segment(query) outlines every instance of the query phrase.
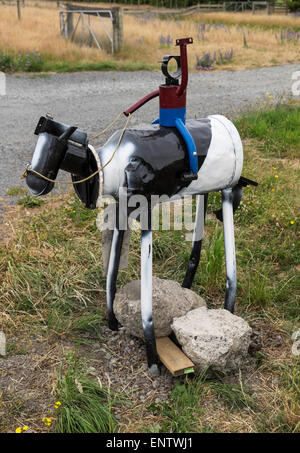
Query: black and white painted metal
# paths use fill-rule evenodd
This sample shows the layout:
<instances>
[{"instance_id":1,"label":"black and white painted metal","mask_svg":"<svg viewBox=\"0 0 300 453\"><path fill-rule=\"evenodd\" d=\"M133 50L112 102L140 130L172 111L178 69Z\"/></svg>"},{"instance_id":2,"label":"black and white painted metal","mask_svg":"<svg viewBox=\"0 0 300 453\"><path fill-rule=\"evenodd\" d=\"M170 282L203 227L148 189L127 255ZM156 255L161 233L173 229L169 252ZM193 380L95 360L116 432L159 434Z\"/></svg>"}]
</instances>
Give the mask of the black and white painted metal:
<instances>
[{"instance_id":1,"label":"black and white painted metal","mask_svg":"<svg viewBox=\"0 0 300 453\"><path fill-rule=\"evenodd\" d=\"M186 121L186 126L194 140L197 149L199 170L197 179L189 183L181 176L189 170L189 161L185 144L177 128L154 125L133 128L115 132L109 140L100 148L96 150L88 144L87 136L84 132L55 121L50 117L41 117L36 130L38 139L31 163L27 170L26 181L33 194L43 195L51 191L54 183L48 180L55 180L59 167L71 173L76 193L88 208L95 208L100 192L103 197L113 196L119 205L120 190L126 189L127 205L127 218L137 204L131 202L136 195L142 195L149 201L147 222L141 225L141 307L143 328L145 337L148 364L150 372L158 374L158 361L152 312L152 258L151 197L166 195L171 199L197 194L197 210L191 254L183 283L184 287L190 288L199 264L208 194L217 191L222 191L222 209L216 212L217 219L223 220L226 269L226 285L225 308L233 313L236 289L236 267L233 214L241 199L242 187L256 183L241 176L243 161L243 152L241 139L233 123L222 115L213 115L203 119ZM127 220L120 211L116 218L110 252L106 283L109 326L112 330L118 329L118 323L115 317L113 307L124 233L127 226ZM81 179L93 174L94 176L79 184Z\"/></svg>"}]
</instances>

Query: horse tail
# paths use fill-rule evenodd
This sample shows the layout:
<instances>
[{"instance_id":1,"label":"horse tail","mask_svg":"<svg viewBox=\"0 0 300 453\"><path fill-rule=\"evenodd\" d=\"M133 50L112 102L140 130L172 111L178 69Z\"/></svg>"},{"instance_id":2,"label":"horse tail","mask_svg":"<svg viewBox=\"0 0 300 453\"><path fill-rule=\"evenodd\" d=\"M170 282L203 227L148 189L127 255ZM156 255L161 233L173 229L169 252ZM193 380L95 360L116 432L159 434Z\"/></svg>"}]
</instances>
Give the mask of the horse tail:
<instances>
[{"instance_id":1,"label":"horse tail","mask_svg":"<svg viewBox=\"0 0 300 453\"><path fill-rule=\"evenodd\" d=\"M259 184L258 183L245 177L241 176L237 184L233 187L232 191L233 195L233 213L236 211L240 204L242 197L242 191L243 187L247 187L249 185L257 186ZM223 218L222 209L221 207L219 210L214 211L214 215L215 214L217 219L223 222Z\"/></svg>"}]
</instances>

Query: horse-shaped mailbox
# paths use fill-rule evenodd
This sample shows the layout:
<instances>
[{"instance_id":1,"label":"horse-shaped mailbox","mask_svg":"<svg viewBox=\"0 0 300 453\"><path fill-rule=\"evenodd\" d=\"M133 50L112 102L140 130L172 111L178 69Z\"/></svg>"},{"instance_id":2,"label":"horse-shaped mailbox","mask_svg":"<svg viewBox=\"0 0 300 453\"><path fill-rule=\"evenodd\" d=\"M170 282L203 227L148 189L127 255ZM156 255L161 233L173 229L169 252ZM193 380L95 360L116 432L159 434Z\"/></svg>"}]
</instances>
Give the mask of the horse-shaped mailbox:
<instances>
[{"instance_id":1,"label":"horse-shaped mailbox","mask_svg":"<svg viewBox=\"0 0 300 453\"><path fill-rule=\"evenodd\" d=\"M124 234L127 227L127 218L124 225L124 215L128 218L135 205L131 202L134 196L141 195L147 200L148 217L141 224L141 311L149 371L158 374L158 360L152 313L152 255L151 196L183 197L189 195L198 195L192 250L182 287L190 288L199 263L202 242L203 230L208 194L217 191L222 191L222 208L214 214L223 222L226 269L226 283L225 308L233 313L236 289L236 270L233 213L240 203L243 186L256 183L241 176L243 161L243 150L240 137L233 123L223 116L215 115L193 120L185 120L185 100L188 77L187 66L186 45L192 43L192 38L176 41L180 48L180 56L165 56L162 67L167 82L124 112L128 116L152 98L159 96L160 107L159 118L147 127L133 127L117 131L101 148L95 150L88 142L87 133L53 120L51 116L41 117L35 131L38 138L32 161L26 172L26 182L32 193L38 196L47 194L52 190L59 168L70 172L76 193L85 205L91 209L96 207L98 196L113 196L120 207L120 190L126 189L127 212L122 214L121 209L117 210L108 264L106 289L109 326L112 330L118 330L118 322L115 317L113 307ZM171 58L176 60L178 67L175 74L169 75L167 67Z\"/></svg>"}]
</instances>

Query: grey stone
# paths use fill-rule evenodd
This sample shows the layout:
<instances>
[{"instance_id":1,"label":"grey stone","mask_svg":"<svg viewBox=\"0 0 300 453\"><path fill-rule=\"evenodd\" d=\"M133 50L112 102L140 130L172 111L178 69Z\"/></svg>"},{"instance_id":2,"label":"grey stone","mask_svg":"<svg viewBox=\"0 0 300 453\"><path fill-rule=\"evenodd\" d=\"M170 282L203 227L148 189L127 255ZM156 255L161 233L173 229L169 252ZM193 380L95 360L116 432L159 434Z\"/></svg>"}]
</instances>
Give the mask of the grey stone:
<instances>
[{"instance_id":1,"label":"grey stone","mask_svg":"<svg viewBox=\"0 0 300 453\"><path fill-rule=\"evenodd\" d=\"M224 309L209 309L202 307L188 312L185 316L174 318L172 328L185 353L194 363L197 369L204 371L210 366L212 370L224 372L230 372L239 368L248 355L248 350L252 330L246 321Z\"/></svg>"},{"instance_id":2,"label":"grey stone","mask_svg":"<svg viewBox=\"0 0 300 453\"><path fill-rule=\"evenodd\" d=\"M174 317L179 317L184 315L189 311L196 308L206 306L205 301L199 296L192 291L186 288L182 288L178 282L153 277L153 314L156 338L170 335L171 331L171 324ZM140 296L140 280L136 280L127 284L117 292L114 305L114 311L118 320L132 336L143 338Z\"/></svg>"}]
</instances>

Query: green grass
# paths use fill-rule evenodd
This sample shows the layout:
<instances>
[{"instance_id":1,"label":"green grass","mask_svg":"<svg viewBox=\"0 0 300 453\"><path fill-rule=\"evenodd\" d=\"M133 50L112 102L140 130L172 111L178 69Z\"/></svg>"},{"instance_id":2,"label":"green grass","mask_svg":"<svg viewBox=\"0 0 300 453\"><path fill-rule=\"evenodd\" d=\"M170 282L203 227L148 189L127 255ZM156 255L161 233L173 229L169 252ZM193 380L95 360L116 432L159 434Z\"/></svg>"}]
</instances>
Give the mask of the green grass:
<instances>
[{"instance_id":1,"label":"green grass","mask_svg":"<svg viewBox=\"0 0 300 453\"><path fill-rule=\"evenodd\" d=\"M0 434L7 433L8 428L10 431L11 427L6 423L8 422L7 418L14 419L18 419L20 412L24 406L24 402L20 396L13 395L5 389L1 391L0 396L0 407L1 411L6 410L8 417L0 416Z\"/></svg>"},{"instance_id":2,"label":"green grass","mask_svg":"<svg viewBox=\"0 0 300 453\"><path fill-rule=\"evenodd\" d=\"M45 62L43 58L36 51L29 53L25 54L5 53L0 50L0 70L4 72L15 72L19 71L26 72L37 72L41 71Z\"/></svg>"},{"instance_id":3,"label":"green grass","mask_svg":"<svg viewBox=\"0 0 300 453\"><path fill-rule=\"evenodd\" d=\"M45 326L54 334L62 334L86 331L97 336L97 327L102 322L101 295L105 286L99 263L101 263L101 255L99 234L95 222L96 212L85 209L79 200L74 200L57 208L46 204L44 209L28 219L24 218L25 222L22 229L17 233L14 249L6 256L4 248L0 256L0 269L6 268L6 281L2 287L2 300L6 302L8 312L12 307L12 313L22 311L32 315L31 328L38 327L41 323ZM82 243L77 241L72 232L73 228L86 232L90 237L91 242L83 248ZM22 205L28 209L38 208L33 201L46 203L42 199L30 197L30 203L27 197Z\"/></svg>"},{"instance_id":4,"label":"green grass","mask_svg":"<svg viewBox=\"0 0 300 453\"><path fill-rule=\"evenodd\" d=\"M205 391L205 387L204 383L205 379L205 374L203 374L194 379L189 381L185 384L176 383L169 400L165 402L153 403L148 407L148 410L152 411L154 415L164 417L164 422L143 429L145 432L172 433L189 433L212 432L212 428L199 424L199 419L203 413L203 410L200 405L200 401Z\"/></svg>"},{"instance_id":5,"label":"green grass","mask_svg":"<svg viewBox=\"0 0 300 453\"><path fill-rule=\"evenodd\" d=\"M8 343L6 350L8 356L11 355L23 355L27 354L27 349L23 347L21 347L16 343L10 343L9 345Z\"/></svg>"},{"instance_id":6,"label":"green grass","mask_svg":"<svg viewBox=\"0 0 300 453\"><path fill-rule=\"evenodd\" d=\"M43 204L45 204L45 201L36 197L26 194L25 196L20 199L19 199L17 203L20 205L23 205L24 207L31 208L35 207L40 206ZM16 193L16 191L13 191L13 193ZM11 192L10 193L11 195Z\"/></svg>"},{"instance_id":7,"label":"green grass","mask_svg":"<svg viewBox=\"0 0 300 453\"><path fill-rule=\"evenodd\" d=\"M259 141L259 147L265 155L277 157L281 158L286 156L293 157L300 157L300 106L286 105L281 105L267 111L261 110L249 112L236 121L236 126L243 137L253 138Z\"/></svg>"},{"instance_id":8,"label":"green grass","mask_svg":"<svg viewBox=\"0 0 300 453\"><path fill-rule=\"evenodd\" d=\"M101 61L93 63L79 62L69 62L63 61L47 60L44 64L41 70L47 72L53 71L59 73L70 72L93 71L130 71L145 70L149 70L153 69L153 65L151 65L141 62L131 61L123 62L106 60L108 61Z\"/></svg>"},{"instance_id":9,"label":"green grass","mask_svg":"<svg viewBox=\"0 0 300 453\"><path fill-rule=\"evenodd\" d=\"M18 186L15 186L11 187L6 191L6 195L11 196L24 196L27 192L27 190L22 187Z\"/></svg>"},{"instance_id":10,"label":"green grass","mask_svg":"<svg viewBox=\"0 0 300 453\"><path fill-rule=\"evenodd\" d=\"M55 391L55 397L61 403L58 412L55 429L57 433L112 433L117 431L117 422L113 415L112 408L113 404L116 404L116 397L112 394L111 389L105 388L97 381L86 376L84 369L79 361L76 360L76 356L68 356L65 372L62 366Z\"/></svg>"},{"instance_id":11,"label":"green grass","mask_svg":"<svg viewBox=\"0 0 300 453\"><path fill-rule=\"evenodd\" d=\"M219 399L225 403L229 410L249 408L247 409L258 409L253 399L252 393L253 393L249 387L244 387L241 381L238 384L234 383L218 382L210 383L210 387Z\"/></svg>"},{"instance_id":12,"label":"green grass","mask_svg":"<svg viewBox=\"0 0 300 453\"><path fill-rule=\"evenodd\" d=\"M0 70L7 73L24 72L34 73L37 72L45 73L50 72L56 72L61 73L70 72L93 71L126 71L149 70L156 69L156 65L132 60L124 61L113 61L109 60L89 63L84 61L70 62L59 60L47 55L41 56L35 53L23 55L5 54L0 49Z\"/></svg>"},{"instance_id":13,"label":"green grass","mask_svg":"<svg viewBox=\"0 0 300 453\"><path fill-rule=\"evenodd\" d=\"M205 288L210 288L212 289L217 286L219 281L224 277L224 242L223 231L221 226L217 224L210 238L210 242L206 243L204 248L203 255L201 279L202 283Z\"/></svg>"}]
</instances>

